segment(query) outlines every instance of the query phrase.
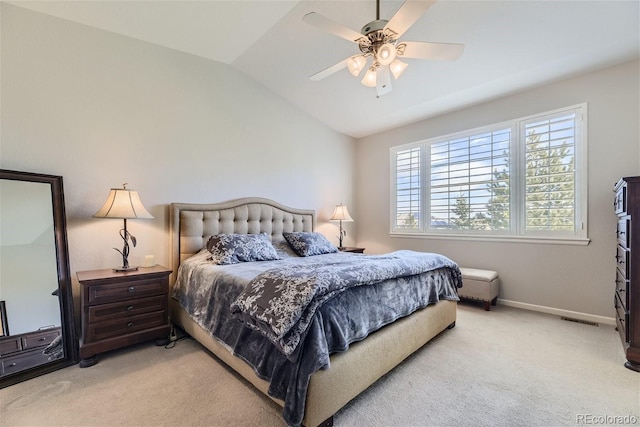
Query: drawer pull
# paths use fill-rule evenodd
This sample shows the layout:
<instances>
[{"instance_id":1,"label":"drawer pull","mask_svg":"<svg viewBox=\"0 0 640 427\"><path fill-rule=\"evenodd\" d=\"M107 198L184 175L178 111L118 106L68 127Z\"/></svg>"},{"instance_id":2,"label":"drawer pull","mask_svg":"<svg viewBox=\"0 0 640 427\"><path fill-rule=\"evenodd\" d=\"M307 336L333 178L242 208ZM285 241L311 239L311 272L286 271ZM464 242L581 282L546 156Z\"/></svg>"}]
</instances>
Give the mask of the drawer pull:
<instances>
[{"instance_id":1,"label":"drawer pull","mask_svg":"<svg viewBox=\"0 0 640 427\"><path fill-rule=\"evenodd\" d=\"M127 328L128 326L129 328L133 326L133 324L134 323L130 322L127 324Z\"/></svg>"},{"instance_id":2,"label":"drawer pull","mask_svg":"<svg viewBox=\"0 0 640 427\"><path fill-rule=\"evenodd\" d=\"M135 291L135 287L132 286L128 288L128 292L130 292L130 293Z\"/></svg>"},{"instance_id":3,"label":"drawer pull","mask_svg":"<svg viewBox=\"0 0 640 427\"><path fill-rule=\"evenodd\" d=\"M47 341L47 337L42 337L41 336L40 341Z\"/></svg>"},{"instance_id":4,"label":"drawer pull","mask_svg":"<svg viewBox=\"0 0 640 427\"><path fill-rule=\"evenodd\" d=\"M127 311L131 311L133 308L132 304L131 306L130 304L126 309Z\"/></svg>"},{"instance_id":5,"label":"drawer pull","mask_svg":"<svg viewBox=\"0 0 640 427\"><path fill-rule=\"evenodd\" d=\"M10 364L9 363L8 367L13 367L17 366L17 363L14 362Z\"/></svg>"}]
</instances>

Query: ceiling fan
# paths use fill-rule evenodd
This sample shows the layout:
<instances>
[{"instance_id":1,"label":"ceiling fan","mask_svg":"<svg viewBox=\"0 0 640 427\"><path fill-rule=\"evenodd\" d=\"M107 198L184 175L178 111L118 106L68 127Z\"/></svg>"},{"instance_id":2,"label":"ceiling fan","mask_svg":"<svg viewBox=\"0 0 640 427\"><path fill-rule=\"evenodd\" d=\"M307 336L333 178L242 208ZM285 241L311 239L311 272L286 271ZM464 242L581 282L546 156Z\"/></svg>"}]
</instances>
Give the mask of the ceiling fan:
<instances>
[{"instance_id":1,"label":"ceiling fan","mask_svg":"<svg viewBox=\"0 0 640 427\"><path fill-rule=\"evenodd\" d=\"M328 68L310 76L311 80L316 81L324 78L346 67L353 76L357 77L366 66L367 70L361 82L365 86L376 88L378 98L391 92L391 74L397 80L407 67L407 63L401 61L400 58L412 58L451 61L456 60L463 52L464 44L448 43L397 41L436 1L430 0L405 1L390 20L380 20L380 0L376 0L376 19L364 25L359 33L315 12L308 13L302 18L306 23L345 39L358 44L361 53L347 58Z\"/></svg>"}]
</instances>

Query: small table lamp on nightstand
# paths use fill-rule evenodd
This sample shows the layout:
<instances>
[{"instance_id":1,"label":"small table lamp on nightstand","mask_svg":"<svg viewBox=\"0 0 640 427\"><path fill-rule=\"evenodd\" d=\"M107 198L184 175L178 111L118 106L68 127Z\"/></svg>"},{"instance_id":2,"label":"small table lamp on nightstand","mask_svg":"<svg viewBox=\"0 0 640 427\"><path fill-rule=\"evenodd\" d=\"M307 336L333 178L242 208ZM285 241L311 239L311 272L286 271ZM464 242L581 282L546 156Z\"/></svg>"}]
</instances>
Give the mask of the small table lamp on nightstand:
<instances>
[{"instance_id":1,"label":"small table lamp on nightstand","mask_svg":"<svg viewBox=\"0 0 640 427\"><path fill-rule=\"evenodd\" d=\"M341 203L337 205L331 218L328 219L331 221L339 221L339 245L338 249L343 249L343 239L346 235L346 231L342 228L342 222L354 222L348 211L347 207Z\"/></svg>"},{"instance_id":2,"label":"small table lamp on nightstand","mask_svg":"<svg viewBox=\"0 0 640 427\"><path fill-rule=\"evenodd\" d=\"M135 248L137 239L127 231L127 219L153 219L153 217L143 206L137 191L131 190L126 188L127 183L124 183L122 189L116 188L112 188L107 200L100 210L92 216L96 218L115 218L124 220L124 227L120 231L120 235L124 242L123 250L113 248L122 255L123 265L112 270L117 271L130 271L137 270L139 267L130 267L128 262L129 248L129 239Z\"/></svg>"}]
</instances>

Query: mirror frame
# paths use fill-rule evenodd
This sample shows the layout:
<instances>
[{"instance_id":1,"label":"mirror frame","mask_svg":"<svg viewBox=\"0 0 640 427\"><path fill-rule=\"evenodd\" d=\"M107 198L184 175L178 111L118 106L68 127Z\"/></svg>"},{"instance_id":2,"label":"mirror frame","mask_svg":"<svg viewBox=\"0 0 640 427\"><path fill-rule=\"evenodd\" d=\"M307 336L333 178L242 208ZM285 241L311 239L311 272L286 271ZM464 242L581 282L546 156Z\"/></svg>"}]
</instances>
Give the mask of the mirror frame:
<instances>
[{"instance_id":1,"label":"mirror frame","mask_svg":"<svg viewBox=\"0 0 640 427\"><path fill-rule=\"evenodd\" d=\"M69 262L63 183L62 176L41 174L0 169L0 180L7 180L37 182L51 185L54 236L57 258L58 288L58 296L60 309L61 327L63 338L64 357L60 359L18 372L0 378L0 389L5 387L78 363L79 351L75 323L75 319Z\"/></svg>"}]
</instances>

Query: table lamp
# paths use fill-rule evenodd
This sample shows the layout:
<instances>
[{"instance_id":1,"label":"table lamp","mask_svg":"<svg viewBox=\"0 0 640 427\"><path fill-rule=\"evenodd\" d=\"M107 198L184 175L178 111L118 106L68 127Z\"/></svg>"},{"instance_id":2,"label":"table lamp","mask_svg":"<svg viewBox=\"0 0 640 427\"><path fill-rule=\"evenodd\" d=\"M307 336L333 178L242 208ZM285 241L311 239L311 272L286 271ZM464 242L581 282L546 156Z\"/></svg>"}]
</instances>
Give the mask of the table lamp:
<instances>
[{"instance_id":1,"label":"table lamp","mask_svg":"<svg viewBox=\"0 0 640 427\"><path fill-rule=\"evenodd\" d=\"M96 218L112 218L124 220L124 226L120 231L120 235L124 242L123 250L113 248L121 254L123 266L112 269L115 271L133 271L138 269L138 266L131 267L128 260L129 252L129 239L135 248L137 242L135 237L127 231L127 219L153 219L153 217L143 206L137 191L131 190L126 188L127 183L125 183L122 188L112 188L106 201L100 210L92 216Z\"/></svg>"},{"instance_id":2,"label":"table lamp","mask_svg":"<svg viewBox=\"0 0 640 427\"><path fill-rule=\"evenodd\" d=\"M343 249L343 239L346 235L346 231L343 229L342 222L354 222L348 211L347 207L341 203L336 206L336 207L331 218L328 219L331 221L339 221L339 245L338 249Z\"/></svg>"}]
</instances>

